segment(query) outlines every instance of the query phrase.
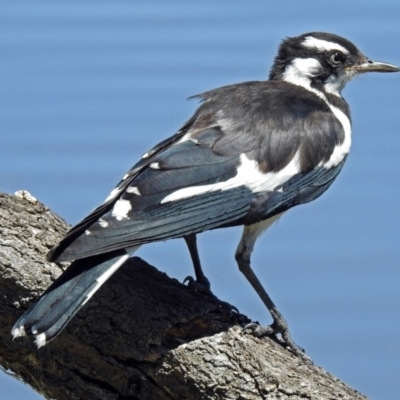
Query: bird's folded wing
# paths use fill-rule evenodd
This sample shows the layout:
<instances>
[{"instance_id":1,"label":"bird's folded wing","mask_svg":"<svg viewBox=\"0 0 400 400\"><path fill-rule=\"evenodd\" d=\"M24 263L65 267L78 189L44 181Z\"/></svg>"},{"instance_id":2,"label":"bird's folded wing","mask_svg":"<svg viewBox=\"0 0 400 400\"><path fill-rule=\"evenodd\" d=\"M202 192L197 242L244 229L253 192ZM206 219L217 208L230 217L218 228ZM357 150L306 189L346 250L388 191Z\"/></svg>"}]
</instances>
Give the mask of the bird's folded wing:
<instances>
[{"instance_id":1,"label":"bird's folded wing","mask_svg":"<svg viewBox=\"0 0 400 400\"><path fill-rule=\"evenodd\" d=\"M271 84L253 82L221 89L203 96L204 102L192 118L177 134L162 142L144 155L140 161L126 174L104 203L68 233L66 237L49 253L49 261L73 260L141 244L183 236L229 225L257 222L321 194L325 189L308 189L329 171L323 167L334 149L343 139L342 127L326 105L317 98L301 91L289 99L284 94L284 88ZM255 97L249 105L241 94L243 87L250 88ZM278 103L285 110L284 117L267 111L274 110ZM231 99L228 108L224 101L227 95ZM249 118L256 109L257 119Z\"/></svg>"},{"instance_id":2,"label":"bird's folded wing","mask_svg":"<svg viewBox=\"0 0 400 400\"><path fill-rule=\"evenodd\" d=\"M150 242L174 238L211 229L228 224L243 217L249 210L253 193L249 188L237 182L231 188L229 184L237 174L237 168L240 164L240 155L222 156L214 154L209 144L222 135L218 129L204 130L195 140L185 140L170 147L151 158L151 162L134 177L129 179L129 183L115 199L111 208L101 216L97 217L76 239L62 250L57 258L60 261L80 258ZM122 187L121 182L118 187Z\"/></svg>"}]
</instances>

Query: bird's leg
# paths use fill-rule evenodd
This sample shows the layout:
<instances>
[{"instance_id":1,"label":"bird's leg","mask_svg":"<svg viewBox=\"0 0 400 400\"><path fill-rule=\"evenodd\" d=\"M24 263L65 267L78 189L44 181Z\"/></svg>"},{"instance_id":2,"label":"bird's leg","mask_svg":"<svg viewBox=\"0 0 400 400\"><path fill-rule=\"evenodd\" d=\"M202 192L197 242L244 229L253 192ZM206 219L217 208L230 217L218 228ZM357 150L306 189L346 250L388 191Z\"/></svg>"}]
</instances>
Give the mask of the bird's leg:
<instances>
[{"instance_id":1,"label":"bird's leg","mask_svg":"<svg viewBox=\"0 0 400 400\"><path fill-rule=\"evenodd\" d=\"M184 283L187 282L189 287L194 290L206 293L211 293L210 287L210 283L204 274L202 269L197 247L197 239L196 234L191 234L184 237L185 241L189 250L191 258L193 263L196 279L196 280L191 276L185 277Z\"/></svg>"},{"instance_id":2,"label":"bird's leg","mask_svg":"<svg viewBox=\"0 0 400 400\"><path fill-rule=\"evenodd\" d=\"M268 309L273 319L273 322L270 326L262 327L257 324L250 324L245 327L253 331L254 335L258 337L275 334L281 334L283 340L288 345L296 352L298 348L293 341L290 335L287 322L279 311L270 297L263 287L257 276L255 274L250 265L250 260L243 257L243 254L236 254L236 259L240 270L245 276Z\"/></svg>"},{"instance_id":3,"label":"bird's leg","mask_svg":"<svg viewBox=\"0 0 400 400\"><path fill-rule=\"evenodd\" d=\"M250 283L268 309L273 319L273 323L269 326L263 327L255 323L247 324L245 329L251 330L254 335L258 337L269 335L275 335L280 334L286 345L290 347L293 353L304 358L304 353L293 341L289 332L288 325L284 318L266 291L250 266L250 257L254 247L255 241L262 231L269 227L279 216L261 223L244 227L243 235L236 251L235 256L239 269Z\"/></svg>"},{"instance_id":4,"label":"bird's leg","mask_svg":"<svg viewBox=\"0 0 400 400\"><path fill-rule=\"evenodd\" d=\"M201 265L197 247L197 239L195 234L189 234L191 235L184 236L184 238L189 250L195 271L196 281L193 277L189 276L184 279L184 283L188 281L188 287L193 290L201 292L218 301L219 304L227 308L231 311L236 311L234 312L239 313L238 309L234 306L226 302L219 300L212 292L210 288L210 283L204 274Z\"/></svg>"}]
</instances>

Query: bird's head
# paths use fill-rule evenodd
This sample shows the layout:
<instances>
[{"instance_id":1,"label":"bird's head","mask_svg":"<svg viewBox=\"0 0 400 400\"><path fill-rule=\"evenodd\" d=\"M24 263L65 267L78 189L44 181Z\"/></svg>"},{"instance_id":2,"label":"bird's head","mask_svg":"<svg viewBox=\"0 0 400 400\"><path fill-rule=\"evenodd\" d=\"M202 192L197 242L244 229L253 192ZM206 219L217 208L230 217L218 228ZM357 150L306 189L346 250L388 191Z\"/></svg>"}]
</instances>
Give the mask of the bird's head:
<instances>
[{"instance_id":1,"label":"bird's head","mask_svg":"<svg viewBox=\"0 0 400 400\"><path fill-rule=\"evenodd\" d=\"M370 60L359 51L356 46L349 41L339 36L333 34L320 32L312 32L295 37L285 39L281 44L270 73L270 80L282 80L308 88L312 88L339 96L345 84L356 75L367 72L395 72L400 70L399 68L391 64Z\"/></svg>"}]
</instances>

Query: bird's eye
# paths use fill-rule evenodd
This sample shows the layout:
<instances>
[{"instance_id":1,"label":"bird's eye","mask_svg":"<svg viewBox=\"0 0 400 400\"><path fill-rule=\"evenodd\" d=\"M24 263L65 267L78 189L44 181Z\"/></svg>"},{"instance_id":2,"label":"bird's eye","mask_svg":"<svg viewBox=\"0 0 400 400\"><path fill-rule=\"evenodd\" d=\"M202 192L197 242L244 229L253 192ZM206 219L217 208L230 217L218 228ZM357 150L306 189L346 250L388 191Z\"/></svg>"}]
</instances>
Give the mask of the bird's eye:
<instances>
[{"instance_id":1,"label":"bird's eye","mask_svg":"<svg viewBox=\"0 0 400 400\"><path fill-rule=\"evenodd\" d=\"M331 64L336 66L340 64L344 61L344 57L342 53L338 52L334 52L329 55L329 60L331 63Z\"/></svg>"}]
</instances>

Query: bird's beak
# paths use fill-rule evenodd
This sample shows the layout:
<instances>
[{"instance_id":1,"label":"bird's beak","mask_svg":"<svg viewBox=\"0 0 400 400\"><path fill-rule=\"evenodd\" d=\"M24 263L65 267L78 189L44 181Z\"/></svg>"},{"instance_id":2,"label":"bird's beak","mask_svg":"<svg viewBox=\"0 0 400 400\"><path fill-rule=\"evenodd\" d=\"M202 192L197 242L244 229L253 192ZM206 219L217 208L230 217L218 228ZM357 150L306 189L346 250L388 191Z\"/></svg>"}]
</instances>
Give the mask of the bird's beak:
<instances>
[{"instance_id":1,"label":"bird's beak","mask_svg":"<svg viewBox=\"0 0 400 400\"><path fill-rule=\"evenodd\" d=\"M394 65L387 63L365 59L367 60L364 60L359 64L353 66L353 68L357 73L376 72L396 72L400 71L400 68Z\"/></svg>"}]
</instances>

